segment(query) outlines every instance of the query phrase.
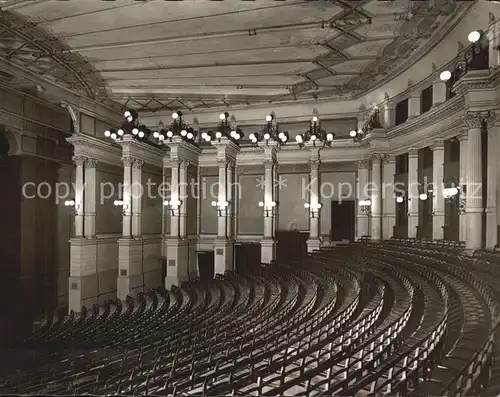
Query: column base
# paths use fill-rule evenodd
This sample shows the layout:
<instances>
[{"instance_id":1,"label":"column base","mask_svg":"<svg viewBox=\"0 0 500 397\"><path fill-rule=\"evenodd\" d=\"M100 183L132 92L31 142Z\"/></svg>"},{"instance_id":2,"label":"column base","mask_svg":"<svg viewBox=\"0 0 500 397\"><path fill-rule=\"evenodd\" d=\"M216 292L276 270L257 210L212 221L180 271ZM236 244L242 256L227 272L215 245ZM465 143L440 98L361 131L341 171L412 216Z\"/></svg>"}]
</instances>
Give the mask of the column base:
<instances>
[{"instance_id":1,"label":"column base","mask_svg":"<svg viewBox=\"0 0 500 397\"><path fill-rule=\"evenodd\" d=\"M433 239L440 240L444 239L444 213L435 214L433 216L432 220L433 234L432 233Z\"/></svg>"},{"instance_id":2,"label":"column base","mask_svg":"<svg viewBox=\"0 0 500 397\"><path fill-rule=\"evenodd\" d=\"M189 281L189 270L188 266L189 252L189 239L169 238L166 241L166 249L167 265L165 281L166 288L169 289L174 285L179 286L184 282Z\"/></svg>"},{"instance_id":3,"label":"column base","mask_svg":"<svg viewBox=\"0 0 500 397\"><path fill-rule=\"evenodd\" d=\"M467 209L467 229L466 250L477 250L482 248L482 209L476 208Z\"/></svg>"},{"instance_id":4,"label":"column base","mask_svg":"<svg viewBox=\"0 0 500 397\"><path fill-rule=\"evenodd\" d=\"M356 240L358 240L369 235L369 219L367 215L363 214L358 214L357 217L357 225L356 236Z\"/></svg>"},{"instance_id":5,"label":"column base","mask_svg":"<svg viewBox=\"0 0 500 397\"><path fill-rule=\"evenodd\" d=\"M214 243L214 274L223 274L227 271L231 271L234 270L233 256L234 250L233 240L221 239L216 239Z\"/></svg>"},{"instance_id":6,"label":"column base","mask_svg":"<svg viewBox=\"0 0 500 397\"><path fill-rule=\"evenodd\" d=\"M408 238L416 238L417 236L418 217L418 213L416 214L410 214L408 217Z\"/></svg>"},{"instance_id":7,"label":"column base","mask_svg":"<svg viewBox=\"0 0 500 397\"><path fill-rule=\"evenodd\" d=\"M382 232L381 227L382 219L381 214L372 214L371 223L371 240L381 240L382 236Z\"/></svg>"},{"instance_id":8,"label":"column base","mask_svg":"<svg viewBox=\"0 0 500 397\"><path fill-rule=\"evenodd\" d=\"M486 208L486 239L485 250L494 250L497 243L497 219L496 208Z\"/></svg>"},{"instance_id":9,"label":"column base","mask_svg":"<svg viewBox=\"0 0 500 397\"><path fill-rule=\"evenodd\" d=\"M98 300L99 290L97 270L97 239L74 238L70 240L70 268L68 303L68 309L76 312L80 312L82 307L91 308Z\"/></svg>"},{"instance_id":10,"label":"column base","mask_svg":"<svg viewBox=\"0 0 500 397\"><path fill-rule=\"evenodd\" d=\"M382 218L383 224L382 237L384 240L388 240L392 238L394 235L394 228L396 221L395 215L391 213L392 214L384 214L383 219Z\"/></svg>"},{"instance_id":11,"label":"column base","mask_svg":"<svg viewBox=\"0 0 500 397\"><path fill-rule=\"evenodd\" d=\"M318 238L307 239L307 252L310 253L311 253L320 249L322 244L322 241Z\"/></svg>"},{"instance_id":12,"label":"column base","mask_svg":"<svg viewBox=\"0 0 500 397\"><path fill-rule=\"evenodd\" d=\"M269 264L270 263L276 258L276 241L272 238L265 238L261 240L261 263Z\"/></svg>"},{"instance_id":13,"label":"column base","mask_svg":"<svg viewBox=\"0 0 500 397\"><path fill-rule=\"evenodd\" d=\"M467 218L465 213L461 213L460 215L459 213L459 241L461 242L465 242L467 238Z\"/></svg>"},{"instance_id":14,"label":"column base","mask_svg":"<svg viewBox=\"0 0 500 397\"><path fill-rule=\"evenodd\" d=\"M118 261L119 265L117 281L117 297L122 300L126 299L127 295L134 297L140 292L143 292L144 288L143 265L143 239L123 238L118 240Z\"/></svg>"}]
</instances>

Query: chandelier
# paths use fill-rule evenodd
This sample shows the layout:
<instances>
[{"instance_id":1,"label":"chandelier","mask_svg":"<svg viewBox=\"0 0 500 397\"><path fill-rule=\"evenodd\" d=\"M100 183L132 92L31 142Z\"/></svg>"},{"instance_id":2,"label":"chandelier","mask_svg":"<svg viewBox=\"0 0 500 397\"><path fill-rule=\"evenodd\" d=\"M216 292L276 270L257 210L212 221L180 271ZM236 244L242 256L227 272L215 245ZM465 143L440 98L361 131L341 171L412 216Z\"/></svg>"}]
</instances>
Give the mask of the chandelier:
<instances>
[{"instance_id":1,"label":"chandelier","mask_svg":"<svg viewBox=\"0 0 500 397\"><path fill-rule=\"evenodd\" d=\"M289 135L287 131L281 131L277 122L274 112L266 116L266 123L260 132L250 134L249 137L253 144L257 144L258 142L265 141L267 145L269 141L274 141L281 145L286 143L289 139Z\"/></svg>"},{"instance_id":2,"label":"chandelier","mask_svg":"<svg viewBox=\"0 0 500 397\"><path fill-rule=\"evenodd\" d=\"M125 135L132 135L135 139L142 140L146 140L149 136L151 131L144 125L139 122L138 114L136 110L131 109L124 112L124 117L125 119L120 128L110 128L104 132L105 137L109 138L115 141L122 140Z\"/></svg>"},{"instance_id":3,"label":"chandelier","mask_svg":"<svg viewBox=\"0 0 500 397\"><path fill-rule=\"evenodd\" d=\"M379 115L379 110L377 106L375 106L371 115L367 122L363 126L360 130L350 130L350 136L355 142L359 142L365 137L367 133L371 132L374 129L383 128L380 122Z\"/></svg>"},{"instance_id":4,"label":"chandelier","mask_svg":"<svg viewBox=\"0 0 500 397\"><path fill-rule=\"evenodd\" d=\"M332 133L328 133L321 128L318 115L314 115L311 120L309 130L304 133L296 135L296 140L300 147L303 147L305 144L310 143L316 146L317 142L324 146L330 146L336 135Z\"/></svg>"},{"instance_id":5,"label":"chandelier","mask_svg":"<svg viewBox=\"0 0 500 397\"><path fill-rule=\"evenodd\" d=\"M178 136L182 138L185 142L195 143L195 139L198 133L190 126L186 125L182 117L182 111L177 111L172 114L172 122L168 128L164 127L162 122L159 123L159 131L153 132L153 137L161 143L167 140L171 141L174 136Z\"/></svg>"},{"instance_id":6,"label":"chandelier","mask_svg":"<svg viewBox=\"0 0 500 397\"><path fill-rule=\"evenodd\" d=\"M212 131L204 132L201 134L201 138L207 142L214 140L220 141L224 137L236 143L238 141L243 138L244 135L241 129L237 128L233 120L232 124L229 117L229 113L225 112L220 114L219 119L220 119L220 123L217 128L217 130L214 134Z\"/></svg>"}]
</instances>

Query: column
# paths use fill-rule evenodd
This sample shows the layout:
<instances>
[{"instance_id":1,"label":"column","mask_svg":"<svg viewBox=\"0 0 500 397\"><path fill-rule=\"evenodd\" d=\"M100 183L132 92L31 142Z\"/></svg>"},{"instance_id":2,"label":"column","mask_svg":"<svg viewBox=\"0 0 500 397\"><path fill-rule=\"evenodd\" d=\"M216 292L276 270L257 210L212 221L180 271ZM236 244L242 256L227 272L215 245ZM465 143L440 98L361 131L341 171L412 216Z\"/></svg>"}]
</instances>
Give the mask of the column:
<instances>
[{"instance_id":1,"label":"column","mask_svg":"<svg viewBox=\"0 0 500 397\"><path fill-rule=\"evenodd\" d=\"M369 174L370 160L363 160L358 162L358 175L357 198L358 202L357 211L357 217L356 238L359 239L364 236L368 236L370 232L369 231L369 219L368 214L362 211L360 205L359 207L359 202L369 199L368 190L369 178Z\"/></svg>"},{"instance_id":2,"label":"column","mask_svg":"<svg viewBox=\"0 0 500 397\"><path fill-rule=\"evenodd\" d=\"M97 254L97 242L95 235L96 189L96 168L97 160L80 156L75 158L76 169L75 188L75 205L80 204L75 213L75 238L70 239L70 268L68 306L69 311L81 312L82 305L89 308L98 303L99 288L98 283Z\"/></svg>"},{"instance_id":3,"label":"column","mask_svg":"<svg viewBox=\"0 0 500 397\"><path fill-rule=\"evenodd\" d=\"M179 172L179 194L181 203L179 210L179 235L181 239L185 239L187 236L186 228L187 216L188 184L187 172L187 168L189 165L188 161L185 160L180 163Z\"/></svg>"},{"instance_id":4,"label":"column","mask_svg":"<svg viewBox=\"0 0 500 397\"><path fill-rule=\"evenodd\" d=\"M381 174L381 156L378 154L374 154L372 157L372 170L371 193L371 209L372 213L371 226L371 240L380 240L382 236L381 237L382 227L382 218L381 214L382 210L382 197Z\"/></svg>"},{"instance_id":5,"label":"column","mask_svg":"<svg viewBox=\"0 0 500 397\"><path fill-rule=\"evenodd\" d=\"M127 156L122 159L124 167L123 196L123 236L118 241L118 260L117 297L124 301L128 295L134 297L144 289L143 265L143 243L141 234L142 192L142 171L143 161Z\"/></svg>"},{"instance_id":6,"label":"column","mask_svg":"<svg viewBox=\"0 0 500 397\"><path fill-rule=\"evenodd\" d=\"M433 98L433 105L431 106L436 106L446 101L446 82L441 80L438 75L433 83L432 94Z\"/></svg>"},{"instance_id":7,"label":"column","mask_svg":"<svg viewBox=\"0 0 500 397\"><path fill-rule=\"evenodd\" d=\"M437 139L431 147L433 154L433 193L432 197L433 203L433 239L442 240L444 236L445 204L445 200L443 194L444 166L444 141L441 139Z\"/></svg>"},{"instance_id":8,"label":"column","mask_svg":"<svg viewBox=\"0 0 500 397\"><path fill-rule=\"evenodd\" d=\"M312 158L309 162L310 168L310 190L309 205L310 203L309 222L310 228L309 237L307 241L307 249L309 253L320 249L321 243L319 236L320 218L320 210L316 209L319 202L319 167L320 163L319 158L318 151L312 151L315 149L311 149L311 154ZM311 209L315 209L312 212Z\"/></svg>"},{"instance_id":9,"label":"column","mask_svg":"<svg viewBox=\"0 0 500 397\"><path fill-rule=\"evenodd\" d=\"M170 235L166 242L167 268L165 282L166 288L169 289L174 285L180 286L182 282L188 281L189 277L189 268L188 264L189 256L189 241L185 237L185 230L186 214L185 210L186 200L186 175L187 161L177 157L171 159L171 190L170 201L182 201L178 209L169 209L170 213Z\"/></svg>"},{"instance_id":10,"label":"column","mask_svg":"<svg viewBox=\"0 0 500 397\"><path fill-rule=\"evenodd\" d=\"M395 126L395 118L396 110L395 112L396 105L392 101L390 102L386 102L384 109L384 124L385 128L390 128L394 126Z\"/></svg>"},{"instance_id":11,"label":"column","mask_svg":"<svg viewBox=\"0 0 500 397\"><path fill-rule=\"evenodd\" d=\"M409 150L408 190L408 238L416 238L417 234L418 219L419 209L419 197L418 174L418 150L414 148Z\"/></svg>"},{"instance_id":12,"label":"column","mask_svg":"<svg viewBox=\"0 0 500 397\"><path fill-rule=\"evenodd\" d=\"M464 191L464 187L466 187L468 166L467 156L468 148L468 135L466 131L457 137L460 143L459 172L460 174L459 179L460 191L459 189L460 199L458 200L462 201L466 195ZM466 241L467 229L467 219L465 211L460 211L459 218L459 241L464 242ZM460 202L457 204L460 205Z\"/></svg>"},{"instance_id":13,"label":"column","mask_svg":"<svg viewBox=\"0 0 500 397\"><path fill-rule=\"evenodd\" d=\"M386 154L383 158L383 191L384 193L382 198L383 202L383 230L382 235L383 239L390 239L393 235L396 217L395 185L394 179L395 171L395 156L391 154Z\"/></svg>"},{"instance_id":14,"label":"column","mask_svg":"<svg viewBox=\"0 0 500 397\"><path fill-rule=\"evenodd\" d=\"M419 116L421 113L421 98L420 100L421 92L419 91L411 94L410 98L408 100L408 118L413 118Z\"/></svg>"},{"instance_id":15,"label":"column","mask_svg":"<svg viewBox=\"0 0 500 397\"><path fill-rule=\"evenodd\" d=\"M217 161L218 167L219 176L218 191L218 202L223 203L227 200L226 193L227 186L226 185L226 177L227 161L224 159ZM227 237L227 226L226 211L218 211L218 218L217 239L225 240Z\"/></svg>"},{"instance_id":16,"label":"column","mask_svg":"<svg viewBox=\"0 0 500 397\"><path fill-rule=\"evenodd\" d=\"M226 178L226 183L227 187L226 190L227 200L230 204L226 211L226 224L227 238L232 240L234 236L233 231L234 230L233 225L233 215L235 200L233 200L234 192L234 162L228 161L227 165Z\"/></svg>"},{"instance_id":17,"label":"column","mask_svg":"<svg viewBox=\"0 0 500 397\"><path fill-rule=\"evenodd\" d=\"M131 191L132 213L132 236L135 238L142 238L142 197L143 193L142 178L142 168L144 164L144 161L135 159L132 168L132 182Z\"/></svg>"},{"instance_id":18,"label":"column","mask_svg":"<svg viewBox=\"0 0 500 397\"><path fill-rule=\"evenodd\" d=\"M275 159L268 159L264 161L265 172L264 176L265 180L264 185L264 206L263 210L264 222L264 235L261 241L261 263L271 263L271 261L275 259L275 250L276 246L274 236L274 213L276 209L271 207L271 204L274 200L274 173Z\"/></svg>"},{"instance_id":19,"label":"column","mask_svg":"<svg viewBox=\"0 0 500 397\"><path fill-rule=\"evenodd\" d=\"M468 175L466 196L467 198L466 208L467 216L467 224L466 249L471 250L482 249L483 215L482 180L482 158L481 135L481 129L484 116L481 112L468 112L464 119L468 129L468 149L467 153L468 163Z\"/></svg>"},{"instance_id":20,"label":"column","mask_svg":"<svg viewBox=\"0 0 500 397\"><path fill-rule=\"evenodd\" d=\"M485 248L488 250L493 250L497 244L497 180L498 176L497 167L498 161L497 142L498 132L500 128L500 119L496 113L492 112L490 116L486 119L488 131L488 137L487 168L487 180L486 225L486 243Z\"/></svg>"},{"instance_id":21,"label":"column","mask_svg":"<svg viewBox=\"0 0 500 397\"><path fill-rule=\"evenodd\" d=\"M75 206L77 206L75 217L75 238L82 238L84 235L84 216L85 212L84 199L84 167L86 158L82 156L78 156L73 159L76 166L75 179Z\"/></svg>"}]
</instances>

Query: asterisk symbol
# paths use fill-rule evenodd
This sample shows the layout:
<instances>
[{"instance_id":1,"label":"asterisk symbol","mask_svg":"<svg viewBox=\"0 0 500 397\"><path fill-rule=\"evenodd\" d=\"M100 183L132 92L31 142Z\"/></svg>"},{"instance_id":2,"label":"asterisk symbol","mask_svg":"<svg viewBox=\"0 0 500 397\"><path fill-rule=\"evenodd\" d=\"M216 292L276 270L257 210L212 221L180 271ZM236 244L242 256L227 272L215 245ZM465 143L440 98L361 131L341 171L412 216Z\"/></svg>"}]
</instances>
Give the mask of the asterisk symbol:
<instances>
[{"instance_id":1,"label":"asterisk symbol","mask_svg":"<svg viewBox=\"0 0 500 397\"><path fill-rule=\"evenodd\" d=\"M256 178L257 183L256 187L262 189L260 190L264 190L265 186L265 178L262 176L258 177L260 178Z\"/></svg>"},{"instance_id":2,"label":"asterisk symbol","mask_svg":"<svg viewBox=\"0 0 500 397\"><path fill-rule=\"evenodd\" d=\"M282 178L281 175L276 179L275 178L274 186L279 188L278 189L280 190L287 187L287 180L286 178Z\"/></svg>"}]
</instances>

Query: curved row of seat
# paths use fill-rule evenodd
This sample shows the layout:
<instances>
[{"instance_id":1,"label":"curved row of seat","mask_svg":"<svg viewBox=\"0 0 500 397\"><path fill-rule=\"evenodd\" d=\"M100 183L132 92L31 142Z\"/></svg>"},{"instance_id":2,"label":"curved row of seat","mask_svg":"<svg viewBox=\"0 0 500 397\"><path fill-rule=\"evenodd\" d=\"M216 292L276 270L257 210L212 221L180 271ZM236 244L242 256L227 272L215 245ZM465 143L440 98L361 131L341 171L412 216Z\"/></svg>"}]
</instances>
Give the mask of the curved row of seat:
<instances>
[{"instance_id":1,"label":"curved row of seat","mask_svg":"<svg viewBox=\"0 0 500 397\"><path fill-rule=\"evenodd\" d=\"M473 395L493 393L495 386L488 381L495 376L495 357L499 319L500 281L499 258L491 254L467 256L459 245L412 240L394 240L378 243L365 241L322 250L309 255L302 264L279 264L256 266L252 273L238 275L230 272L207 283L196 281L166 290L160 289L139 294L135 299L109 301L103 306L48 319L27 339L1 355L9 358L0 377L0 393L21 394L51 394L251 395Z\"/></svg>"}]
</instances>

